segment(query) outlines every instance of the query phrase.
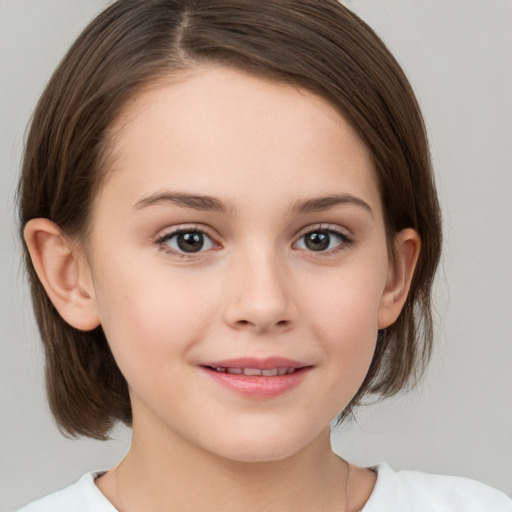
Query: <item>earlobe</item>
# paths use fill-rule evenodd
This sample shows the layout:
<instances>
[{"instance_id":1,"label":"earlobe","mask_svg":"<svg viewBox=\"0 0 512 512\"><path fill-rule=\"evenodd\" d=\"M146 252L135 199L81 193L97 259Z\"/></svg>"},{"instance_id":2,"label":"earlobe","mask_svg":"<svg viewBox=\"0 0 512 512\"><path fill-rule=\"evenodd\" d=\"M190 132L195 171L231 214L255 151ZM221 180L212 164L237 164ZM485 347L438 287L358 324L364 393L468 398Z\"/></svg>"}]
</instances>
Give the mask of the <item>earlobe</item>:
<instances>
[{"instance_id":1,"label":"earlobe","mask_svg":"<svg viewBox=\"0 0 512 512\"><path fill-rule=\"evenodd\" d=\"M58 225L48 219L38 218L29 221L24 228L24 237L36 272L51 301L64 320L72 326L80 330L92 330L100 324L95 303L89 268L83 256L72 243L62 232Z\"/></svg>"},{"instance_id":2,"label":"earlobe","mask_svg":"<svg viewBox=\"0 0 512 512\"><path fill-rule=\"evenodd\" d=\"M378 316L378 329L384 329L388 327L396 321L406 301L409 291L421 248L421 241L418 232L410 227L397 233L395 240L395 246L396 258L395 265L390 261L386 287L382 296Z\"/></svg>"}]
</instances>

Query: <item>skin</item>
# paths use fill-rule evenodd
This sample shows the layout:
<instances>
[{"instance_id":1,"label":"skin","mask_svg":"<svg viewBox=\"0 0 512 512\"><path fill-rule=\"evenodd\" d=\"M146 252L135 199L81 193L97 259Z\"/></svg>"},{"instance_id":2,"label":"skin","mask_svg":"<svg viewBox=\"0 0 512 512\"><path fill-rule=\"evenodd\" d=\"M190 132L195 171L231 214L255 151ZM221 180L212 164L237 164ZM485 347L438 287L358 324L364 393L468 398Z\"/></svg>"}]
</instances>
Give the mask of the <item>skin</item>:
<instances>
[{"instance_id":1,"label":"skin","mask_svg":"<svg viewBox=\"0 0 512 512\"><path fill-rule=\"evenodd\" d=\"M132 101L111 131L115 134L112 168L94 204L91 237L79 248L62 236L59 228L44 218L29 222L25 235L40 278L61 315L75 327L85 329L102 325L117 362L129 385L134 420L132 445L120 468L109 472L96 481L99 488L115 506L124 510L344 510L347 465L330 451L329 423L350 402L366 375L375 347L377 331L396 321L405 300L420 246L418 235L409 228L396 235L398 266L389 263L381 200L369 154L349 125L331 105L309 92L221 67L200 67L177 82L148 89ZM220 385L201 367L201 363L243 357L286 357L311 366L298 386L273 398L246 397ZM370 495L376 479L371 471L353 466L350 472L348 510L360 510ZM206 243L200 252L182 253L171 236L175 229L207 232ZM161 197L175 194L208 195L224 205L224 209L198 209ZM331 231L329 249L316 251L307 247L305 234ZM346 200L321 209L304 207L309 200L340 195Z\"/></svg>"}]
</instances>

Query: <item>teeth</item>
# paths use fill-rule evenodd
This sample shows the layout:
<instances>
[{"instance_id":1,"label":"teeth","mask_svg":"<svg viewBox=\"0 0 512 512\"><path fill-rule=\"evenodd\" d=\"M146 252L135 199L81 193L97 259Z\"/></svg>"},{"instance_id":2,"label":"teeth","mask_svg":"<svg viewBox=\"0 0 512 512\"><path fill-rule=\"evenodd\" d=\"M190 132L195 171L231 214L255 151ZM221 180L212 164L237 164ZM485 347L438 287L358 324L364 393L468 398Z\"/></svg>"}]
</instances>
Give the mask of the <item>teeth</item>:
<instances>
[{"instance_id":1,"label":"teeth","mask_svg":"<svg viewBox=\"0 0 512 512\"><path fill-rule=\"evenodd\" d=\"M257 369L245 368L243 370L244 375L251 376L260 376L262 375L262 371L261 369Z\"/></svg>"},{"instance_id":2,"label":"teeth","mask_svg":"<svg viewBox=\"0 0 512 512\"><path fill-rule=\"evenodd\" d=\"M288 368L258 369L254 368L237 368L215 367L214 370L221 373L225 373L238 375L255 376L266 376L264 377L280 376L293 373L297 370L294 367Z\"/></svg>"}]
</instances>

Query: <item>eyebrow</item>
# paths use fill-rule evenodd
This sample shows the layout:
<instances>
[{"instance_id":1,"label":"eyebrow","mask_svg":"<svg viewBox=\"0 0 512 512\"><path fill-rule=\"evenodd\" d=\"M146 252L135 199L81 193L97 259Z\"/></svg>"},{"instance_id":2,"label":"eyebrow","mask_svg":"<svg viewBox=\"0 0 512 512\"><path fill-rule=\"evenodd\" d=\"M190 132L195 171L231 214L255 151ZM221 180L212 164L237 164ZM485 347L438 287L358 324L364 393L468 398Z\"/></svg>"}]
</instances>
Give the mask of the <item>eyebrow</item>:
<instances>
[{"instance_id":1,"label":"eyebrow","mask_svg":"<svg viewBox=\"0 0 512 512\"><path fill-rule=\"evenodd\" d=\"M133 210L139 210L149 206L168 203L178 206L190 208L198 210L225 213L234 209L233 207L216 198L210 196L182 193L160 192L162 193L156 193L141 199L135 204Z\"/></svg>"},{"instance_id":2,"label":"eyebrow","mask_svg":"<svg viewBox=\"0 0 512 512\"><path fill-rule=\"evenodd\" d=\"M373 211L369 204L360 198L351 194L335 194L304 200L300 200L295 203L292 208L292 211L301 214L319 212L324 211L339 205L352 205L360 207L368 211L373 217Z\"/></svg>"},{"instance_id":3,"label":"eyebrow","mask_svg":"<svg viewBox=\"0 0 512 512\"><path fill-rule=\"evenodd\" d=\"M210 211L219 213L234 212L235 208L231 205L211 196L183 193L159 192L140 199L135 205L133 210L139 210L149 206L168 203L181 207L190 208L203 211ZM369 204L360 198L351 194L335 194L308 199L299 200L292 205L291 211L297 214L304 214L324 211L339 205L354 205L362 208L366 210L373 216L373 212Z\"/></svg>"}]
</instances>

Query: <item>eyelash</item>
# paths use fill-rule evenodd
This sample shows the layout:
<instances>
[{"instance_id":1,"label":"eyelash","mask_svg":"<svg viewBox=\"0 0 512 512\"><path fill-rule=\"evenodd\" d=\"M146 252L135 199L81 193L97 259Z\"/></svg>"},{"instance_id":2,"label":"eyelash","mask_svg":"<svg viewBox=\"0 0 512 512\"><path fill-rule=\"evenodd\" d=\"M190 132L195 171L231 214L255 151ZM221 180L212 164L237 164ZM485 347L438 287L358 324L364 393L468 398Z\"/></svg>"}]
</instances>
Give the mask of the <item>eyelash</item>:
<instances>
[{"instance_id":1,"label":"eyelash","mask_svg":"<svg viewBox=\"0 0 512 512\"><path fill-rule=\"evenodd\" d=\"M173 249L166 243L181 234L194 233L198 233L208 238L214 246L212 248L217 249L221 247L219 243L215 241L215 238L206 230L198 226L191 225L173 230L156 239L155 242L159 247L163 251L167 254L173 255L183 259L192 259L197 258L199 254L206 252L203 250L188 253ZM317 251L305 249L297 249L309 252L316 257L322 257L332 255L349 248L354 243L352 239L340 230L330 227L319 225L318 227L312 228L310 227L303 231L294 243L294 246L306 236L316 233L324 233L339 239L339 244L335 247L331 249L323 251Z\"/></svg>"},{"instance_id":2,"label":"eyelash","mask_svg":"<svg viewBox=\"0 0 512 512\"><path fill-rule=\"evenodd\" d=\"M212 235L205 229L195 225L180 227L169 232L156 239L155 242L164 253L184 259L190 259L197 258L200 253L206 252L202 250L188 253L173 249L166 243L181 234L194 233L198 233L210 240L214 248L219 248L220 244L217 243Z\"/></svg>"},{"instance_id":3,"label":"eyelash","mask_svg":"<svg viewBox=\"0 0 512 512\"><path fill-rule=\"evenodd\" d=\"M340 240L339 241L338 245L331 249L323 251L317 251L305 249L298 249L306 251L315 257L327 257L348 249L353 245L354 241L347 234L340 230L329 226L319 225L313 228L309 227L301 233L294 245L295 245L306 236L316 233L325 233L331 236L333 235Z\"/></svg>"}]
</instances>

